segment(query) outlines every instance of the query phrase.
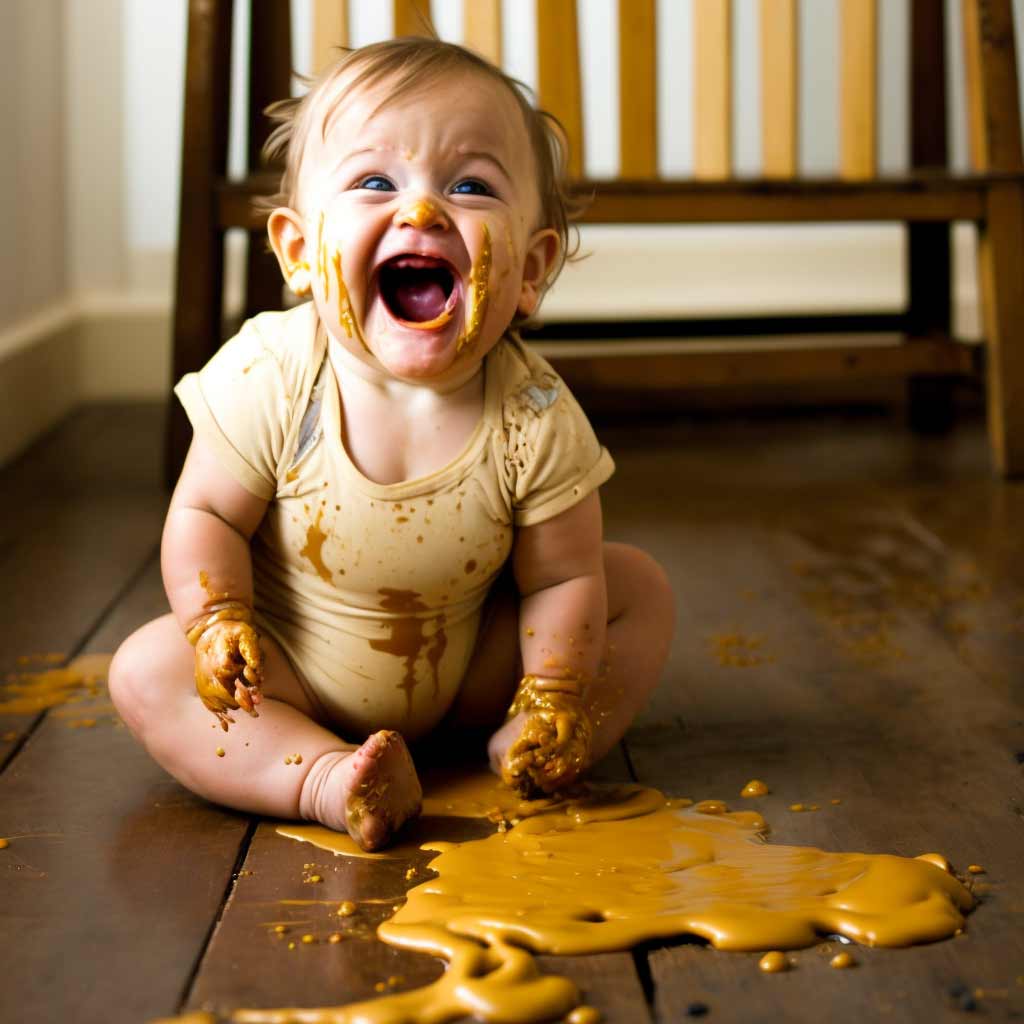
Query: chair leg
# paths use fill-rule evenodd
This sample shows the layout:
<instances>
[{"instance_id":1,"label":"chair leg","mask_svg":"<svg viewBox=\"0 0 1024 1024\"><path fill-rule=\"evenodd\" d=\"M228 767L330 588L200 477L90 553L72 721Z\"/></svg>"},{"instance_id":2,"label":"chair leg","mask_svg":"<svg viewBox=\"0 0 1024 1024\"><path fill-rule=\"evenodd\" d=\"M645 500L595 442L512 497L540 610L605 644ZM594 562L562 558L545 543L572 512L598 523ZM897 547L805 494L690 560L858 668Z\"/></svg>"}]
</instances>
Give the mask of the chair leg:
<instances>
[{"instance_id":1,"label":"chair leg","mask_svg":"<svg viewBox=\"0 0 1024 1024\"><path fill-rule=\"evenodd\" d=\"M182 158L182 176L173 339L173 380L200 368L217 349L222 339L223 243L215 186L226 171L232 16L232 0L190 0L189 11ZM171 486L179 474L191 436L191 428L179 404L172 400L169 412L165 454L165 477Z\"/></svg>"},{"instance_id":2,"label":"chair leg","mask_svg":"<svg viewBox=\"0 0 1024 1024\"><path fill-rule=\"evenodd\" d=\"M1024 185L1016 181L992 184L988 191L985 220L979 227L979 275L987 346L986 353L988 424L994 471L1006 477L1024 476Z\"/></svg>"},{"instance_id":3,"label":"chair leg","mask_svg":"<svg viewBox=\"0 0 1024 1024\"><path fill-rule=\"evenodd\" d=\"M913 339L934 336L949 337L951 318L950 224L943 222L914 222L907 225L908 295L907 329ZM945 433L952 429L956 417L955 400L956 377L933 375L916 375L907 380L907 418L911 429L920 434L933 435Z\"/></svg>"},{"instance_id":4,"label":"chair leg","mask_svg":"<svg viewBox=\"0 0 1024 1024\"><path fill-rule=\"evenodd\" d=\"M251 19L249 91L248 168L251 173L260 167L261 150L270 132L271 125L264 113L266 106L289 95L292 75L291 29L290 8L288 3L259 4L259 16ZM245 280L244 317L248 318L268 309L279 309L282 305L282 278L275 258L266 251L266 230L249 232Z\"/></svg>"}]
</instances>

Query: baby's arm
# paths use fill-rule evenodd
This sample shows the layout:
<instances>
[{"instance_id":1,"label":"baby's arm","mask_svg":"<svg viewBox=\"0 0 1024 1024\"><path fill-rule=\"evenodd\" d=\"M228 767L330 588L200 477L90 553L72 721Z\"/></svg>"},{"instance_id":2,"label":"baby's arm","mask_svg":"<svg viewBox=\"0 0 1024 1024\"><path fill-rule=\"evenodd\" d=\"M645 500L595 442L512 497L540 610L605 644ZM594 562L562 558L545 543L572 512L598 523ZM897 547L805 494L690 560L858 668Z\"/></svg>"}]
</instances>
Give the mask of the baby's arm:
<instances>
[{"instance_id":1,"label":"baby's arm","mask_svg":"<svg viewBox=\"0 0 1024 1024\"><path fill-rule=\"evenodd\" d=\"M251 626L252 572L250 541L266 510L267 502L253 495L226 474L217 459L200 438L194 438L173 496L163 531L161 558L163 581L172 610L183 631L196 648L195 682L201 699L227 729L230 710L240 707L252 714L260 699L259 686L262 680L262 658L256 633Z\"/></svg>"},{"instance_id":2,"label":"baby's arm","mask_svg":"<svg viewBox=\"0 0 1024 1024\"><path fill-rule=\"evenodd\" d=\"M596 677L605 645L607 610L600 501L596 490L576 505L547 521L518 530L512 555L514 575L520 594L520 644L524 675L510 713L519 718L518 735L502 758L501 771L505 781L525 794L558 789L573 781L587 766L593 725L587 695L588 684Z\"/></svg>"}]
</instances>

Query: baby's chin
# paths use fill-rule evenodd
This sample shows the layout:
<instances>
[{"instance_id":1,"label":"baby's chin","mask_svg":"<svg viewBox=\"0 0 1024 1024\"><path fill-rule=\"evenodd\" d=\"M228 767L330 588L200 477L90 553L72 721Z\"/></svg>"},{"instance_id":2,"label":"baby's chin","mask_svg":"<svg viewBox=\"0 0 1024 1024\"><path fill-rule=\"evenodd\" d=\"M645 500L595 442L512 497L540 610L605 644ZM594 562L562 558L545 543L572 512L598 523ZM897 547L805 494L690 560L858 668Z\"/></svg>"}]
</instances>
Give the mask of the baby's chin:
<instances>
[{"instance_id":1,"label":"baby's chin","mask_svg":"<svg viewBox=\"0 0 1024 1024\"><path fill-rule=\"evenodd\" d=\"M422 383L443 382L471 371L472 363L479 363L479 356L464 347L460 350L459 341L463 331L461 321L455 320L440 330L422 330L401 325L383 317L373 319L365 333L368 348L376 361L390 376L403 380Z\"/></svg>"}]
</instances>

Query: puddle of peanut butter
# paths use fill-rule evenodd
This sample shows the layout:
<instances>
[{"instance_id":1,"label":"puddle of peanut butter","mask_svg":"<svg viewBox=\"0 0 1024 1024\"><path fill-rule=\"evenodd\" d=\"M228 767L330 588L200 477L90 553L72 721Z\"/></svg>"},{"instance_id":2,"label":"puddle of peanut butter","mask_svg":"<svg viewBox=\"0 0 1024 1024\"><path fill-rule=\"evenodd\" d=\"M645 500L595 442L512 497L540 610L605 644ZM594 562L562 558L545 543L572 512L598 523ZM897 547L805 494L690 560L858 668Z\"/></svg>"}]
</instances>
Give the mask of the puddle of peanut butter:
<instances>
[{"instance_id":1,"label":"puddle of peanut butter","mask_svg":"<svg viewBox=\"0 0 1024 1024\"><path fill-rule=\"evenodd\" d=\"M624 950L639 942L684 935L701 936L717 949L753 951L805 947L824 935L838 934L868 946L904 946L949 937L961 929L974 900L937 853L914 859L767 844L765 820L755 812L731 812L710 801L692 806L641 786L591 787L571 799L524 802L492 776L480 775L429 787L424 813L491 818L506 825L488 837L461 843L427 841L420 848L439 853L429 866L436 875L411 889L403 906L377 930L380 938L392 946L436 955L449 963L445 974L429 986L347 1006L317 1009L238 1010L232 1018L241 1024L284 1024L287 1020L324 1024L439 1022L471 1014L482 1020L542 1021L563 1016L581 1003L581 993L568 978L539 974L532 953L585 954ZM362 856L345 837L323 830L290 827L278 831L340 853Z\"/></svg>"},{"instance_id":2,"label":"puddle of peanut butter","mask_svg":"<svg viewBox=\"0 0 1024 1024\"><path fill-rule=\"evenodd\" d=\"M88 697L96 697L106 680L112 658L111 654L85 654L77 657L65 667L16 674L0 685L0 714L30 714L63 704L76 702Z\"/></svg>"}]
</instances>

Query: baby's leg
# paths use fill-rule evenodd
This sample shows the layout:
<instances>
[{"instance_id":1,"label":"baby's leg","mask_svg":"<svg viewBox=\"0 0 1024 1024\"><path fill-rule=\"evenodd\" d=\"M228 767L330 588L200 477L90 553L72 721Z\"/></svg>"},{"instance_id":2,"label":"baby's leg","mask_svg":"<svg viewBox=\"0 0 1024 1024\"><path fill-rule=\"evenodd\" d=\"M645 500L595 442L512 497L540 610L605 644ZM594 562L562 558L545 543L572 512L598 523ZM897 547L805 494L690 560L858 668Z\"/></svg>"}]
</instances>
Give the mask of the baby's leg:
<instances>
[{"instance_id":1,"label":"baby's leg","mask_svg":"<svg viewBox=\"0 0 1024 1024\"><path fill-rule=\"evenodd\" d=\"M602 666L596 678L587 681L583 704L593 727L588 765L598 762L620 740L658 682L669 653L675 622L674 596L662 567L643 551L625 544L606 543L604 547L606 584L608 593L608 622ZM518 619L505 613L492 619L491 630L481 635L477 647L491 654L474 660L459 698L465 707L494 709L501 700L507 710L518 678L498 677L491 673L497 664L507 671L514 665L509 653L518 643ZM487 744L492 765L498 771L510 747L522 734L526 715L522 713L498 728ZM478 665L484 672L473 671ZM538 631L544 626L533 624Z\"/></svg>"},{"instance_id":2,"label":"baby's leg","mask_svg":"<svg viewBox=\"0 0 1024 1024\"><path fill-rule=\"evenodd\" d=\"M315 820L337 830L347 830L367 850L383 846L404 821L418 813L422 794L415 769L401 736L392 732L376 732L359 747L346 743L314 720L315 710L285 656L272 638L260 637L264 658L263 699L255 719L240 711L233 713L234 722L225 733L197 696L193 679L194 651L170 614L143 626L123 643L110 667L110 694L122 718L155 760L188 788L212 801L266 816Z\"/></svg>"}]
</instances>

